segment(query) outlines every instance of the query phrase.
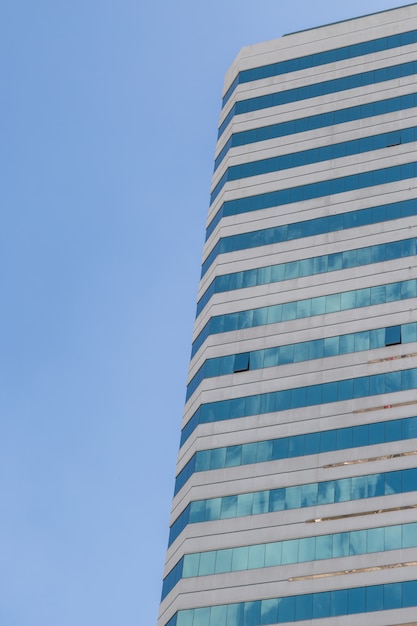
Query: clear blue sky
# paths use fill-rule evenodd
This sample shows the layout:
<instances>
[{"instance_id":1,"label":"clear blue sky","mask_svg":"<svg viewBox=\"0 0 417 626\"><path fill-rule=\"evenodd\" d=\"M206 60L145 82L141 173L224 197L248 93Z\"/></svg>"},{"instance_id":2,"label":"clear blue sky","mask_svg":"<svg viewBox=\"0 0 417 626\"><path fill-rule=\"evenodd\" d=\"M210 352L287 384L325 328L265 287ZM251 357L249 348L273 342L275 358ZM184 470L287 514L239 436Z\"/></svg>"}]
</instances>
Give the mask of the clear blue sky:
<instances>
[{"instance_id":1,"label":"clear blue sky","mask_svg":"<svg viewBox=\"0 0 417 626\"><path fill-rule=\"evenodd\" d=\"M198 280L224 72L242 46L296 30L401 5L393 0L315 0L214 0L210 2L125 0L3 0L0 5L0 330L0 626L155 626L158 608Z\"/></svg>"}]
</instances>

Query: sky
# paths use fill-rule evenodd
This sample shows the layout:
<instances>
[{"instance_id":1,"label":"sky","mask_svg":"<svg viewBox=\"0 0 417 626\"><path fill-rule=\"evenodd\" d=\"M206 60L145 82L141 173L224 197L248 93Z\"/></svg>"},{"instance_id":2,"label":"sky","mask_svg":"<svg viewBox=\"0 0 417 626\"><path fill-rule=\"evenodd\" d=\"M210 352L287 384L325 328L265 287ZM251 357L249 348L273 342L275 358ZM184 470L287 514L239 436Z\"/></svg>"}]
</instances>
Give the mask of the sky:
<instances>
[{"instance_id":1,"label":"sky","mask_svg":"<svg viewBox=\"0 0 417 626\"><path fill-rule=\"evenodd\" d=\"M224 74L241 47L294 31L406 4L389 0L352 0L348 3L324 0L213 0L209 2L153 0L1 0L0 11L0 626L156 626L195 308Z\"/></svg>"}]
</instances>

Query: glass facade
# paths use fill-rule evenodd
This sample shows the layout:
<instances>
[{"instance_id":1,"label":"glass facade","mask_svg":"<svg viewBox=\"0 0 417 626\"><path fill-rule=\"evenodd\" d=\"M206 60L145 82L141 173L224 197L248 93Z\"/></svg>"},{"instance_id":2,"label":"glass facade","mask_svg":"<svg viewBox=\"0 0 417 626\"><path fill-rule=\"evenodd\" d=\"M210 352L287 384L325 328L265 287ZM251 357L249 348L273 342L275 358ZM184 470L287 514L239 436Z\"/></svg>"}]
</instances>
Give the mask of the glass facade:
<instances>
[{"instance_id":1,"label":"glass facade","mask_svg":"<svg viewBox=\"0 0 417 626\"><path fill-rule=\"evenodd\" d=\"M417 280L413 279L389 284L315 297L294 302L290 302L211 317L193 343L191 355L195 355L209 335L222 333L265 325L273 324L325 314L360 308L389 302L417 297Z\"/></svg>"},{"instance_id":2,"label":"glass facade","mask_svg":"<svg viewBox=\"0 0 417 626\"><path fill-rule=\"evenodd\" d=\"M417 60L395 65L321 82L283 91L276 92L265 95L238 101L234 104L219 128L218 137L220 138L234 116L246 113L326 95L380 83L408 76L414 75L417 70Z\"/></svg>"},{"instance_id":3,"label":"glass facade","mask_svg":"<svg viewBox=\"0 0 417 626\"><path fill-rule=\"evenodd\" d=\"M188 524L214 521L276 512L287 510L310 507L327 504L331 504L416 491L417 487L417 468L352 477L261 491L227 496L191 502L178 517L171 526L169 539L170 546Z\"/></svg>"},{"instance_id":4,"label":"glass facade","mask_svg":"<svg viewBox=\"0 0 417 626\"><path fill-rule=\"evenodd\" d=\"M234 181L246 178L285 170L330 160L383 149L397 145L415 142L417 138L417 127L403 129L360 138L356 139L295 152L244 163L229 167L219 181L211 195L211 204L227 182Z\"/></svg>"},{"instance_id":5,"label":"glass facade","mask_svg":"<svg viewBox=\"0 0 417 626\"><path fill-rule=\"evenodd\" d=\"M404 390L417 388L417 369L412 369L386 373L297 388L214 402L201 405L182 430L181 445L185 442L199 424L214 422L310 406Z\"/></svg>"},{"instance_id":6,"label":"glass facade","mask_svg":"<svg viewBox=\"0 0 417 626\"><path fill-rule=\"evenodd\" d=\"M216 259L218 255L248 249L304 238L355 228L377 224L384 222L417 215L417 199L413 198L408 200L352 211L335 215L328 215L321 217L249 232L220 238L203 262L202 267L202 278Z\"/></svg>"},{"instance_id":7,"label":"glass facade","mask_svg":"<svg viewBox=\"0 0 417 626\"><path fill-rule=\"evenodd\" d=\"M260 285L264 285L329 272L400 258L416 255L416 238L412 238L356 249L349 250L283 263L217 276L212 282L197 304L197 317L210 299L212 295Z\"/></svg>"},{"instance_id":8,"label":"glass facade","mask_svg":"<svg viewBox=\"0 0 417 626\"><path fill-rule=\"evenodd\" d=\"M223 146L215 160L215 170L217 169L230 149L236 147L304 132L364 119L397 111L403 111L417 106L417 94L412 93L372 102L314 115L238 132L232 134Z\"/></svg>"},{"instance_id":9,"label":"glass facade","mask_svg":"<svg viewBox=\"0 0 417 626\"><path fill-rule=\"evenodd\" d=\"M403 525L389 526L324 535L238 547L199 553L187 554L177 563L164 580L162 594L162 598L166 597L179 581L184 578L205 576L230 572L234 572L321 560L352 556L362 554L371 554L378 552L417 547L417 522Z\"/></svg>"},{"instance_id":10,"label":"glass facade","mask_svg":"<svg viewBox=\"0 0 417 626\"><path fill-rule=\"evenodd\" d=\"M417 368L355 378L279 391L202 404L193 415L182 430L181 444L182 446L200 424L229 420L263 414L335 402L417 388Z\"/></svg>"},{"instance_id":11,"label":"glass facade","mask_svg":"<svg viewBox=\"0 0 417 626\"><path fill-rule=\"evenodd\" d=\"M417 341L417 327L416 323L411 323L392 328L388 333L393 336L387 339L387 329L383 328L337 336L330 336L325 338L297 343L277 346L245 353L217 357L206 360L188 385L186 399L190 398L204 379L232 374L244 371L256 370L323 358L364 351L402 343L406 344ZM240 370L236 364L241 356L246 358L247 365Z\"/></svg>"},{"instance_id":12,"label":"glass facade","mask_svg":"<svg viewBox=\"0 0 417 626\"><path fill-rule=\"evenodd\" d=\"M368 424L364 423L359 425L336 429L315 432L218 448L201 450L194 455L177 476L175 484L175 495L185 484L194 472L208 471L251 464L267 462L341 450L417 438L417 417L410 417L401 419Z\"/></svg>"},{"instance_id":13,"label":"glass facade","mask_svg":"<svg viewBox=\"0 0 417 626\"><path fill-rule=\"evenodd\" d=\"M306 200L358 190L376 186L415 178L417 174L417 162L403 164L359 173L332 179L265 193L224 202L207 228L207 238L209 237L222 218L284 205L297 203Z\"/></svg>"},{"instance_id":14,"label":"glass facade","mask_svg":"<svg viewBox=\"0 0 417 626\"><path fill-rule=\"evenodd\" d=\"M223 99L223 106L227 103L238 84L245 83L315 67L335 62L341 61L379 52L411 44L417 42L417 31L414 30L351 45L335 49L304 56L258 67L239 72L235 79L227 91Z\"/></svg>"},{"instance_id":15,"label":"glass facade","mask_svg":"<svg viewBox=\"0 0 417 626\"><path fill-rule=\"evenodd\" d=\"M165 626L261 626L285 623L293 623L297 621L371 613L376 611L397 609L417 606L417 581L410 581L334 590L330 591L232 604L179 611Z\"/></svg>"}]
</instances>

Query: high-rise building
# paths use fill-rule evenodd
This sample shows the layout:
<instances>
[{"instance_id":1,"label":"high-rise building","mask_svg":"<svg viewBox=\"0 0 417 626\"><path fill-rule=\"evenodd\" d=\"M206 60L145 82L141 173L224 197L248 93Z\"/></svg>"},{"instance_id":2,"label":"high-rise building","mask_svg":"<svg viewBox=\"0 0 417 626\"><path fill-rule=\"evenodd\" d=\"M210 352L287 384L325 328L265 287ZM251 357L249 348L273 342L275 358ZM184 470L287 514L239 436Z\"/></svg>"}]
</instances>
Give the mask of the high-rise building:
<instances>
[{"instance_id":1,"label":"high-rise building","mask_svg":"<svg viewBox=\"0 0 417 626\"><path fill-rule=\"evenodd\" d=\"M417 3L404 7L296 33L242 50L226 75L199 292L163 588L158 626L256 626L285 623L374 626L417 623Z\"/></svg>"}]
</instances>

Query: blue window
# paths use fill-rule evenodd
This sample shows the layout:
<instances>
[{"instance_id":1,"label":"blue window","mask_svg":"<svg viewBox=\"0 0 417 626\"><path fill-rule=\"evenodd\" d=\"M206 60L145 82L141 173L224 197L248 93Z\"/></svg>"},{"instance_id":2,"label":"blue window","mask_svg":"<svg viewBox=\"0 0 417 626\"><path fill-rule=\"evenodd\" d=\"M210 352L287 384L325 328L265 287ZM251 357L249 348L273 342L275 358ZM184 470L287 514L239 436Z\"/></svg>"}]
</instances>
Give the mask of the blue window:
<instances>
[{"instance_id":1,"label":"blue window","mask_svg":"<svg viewBox=\"0 0 417 626\"><path fill-rule=\"evenodd\" d=\"M197 304L197 317L214 294L260 285L268 284L296 278L360 266L415 255L417 251L417 239L413 238L400 241L387 243L309 258L294 262L285 263L218 276L211 283Z\"/></svg>"},{"instance_id":2,"label":"blue window","mask_svg":"<svg viewBox=\"0 0 417 626\"><path fill-rule=\"evenodd\" d=\"M223 98L222 106L224 106L230 98L237 86L240 84L289 73L308 68L316 67L321 65L365 55L383 50L404 46L417 41L417 31L410 31L399 35L389 36L323 52L314 53L314 54L287 60L246 70L239 72L227 91Z\"/></svg>"},{"instance_id":3,"label":"blue window","mask_svg":"<svg viewBox=\"0 0 417 626\"><path fill-rule=\"evenodd\" d=\"M250 112L312 98L321 95L326 95L356 88L362 86L376 84L401 77L413 75L416 71L416 65L414 61L410 62L339 78L305 86L238 101L232 107L220 125L218 135L220 138L234 116Z\"/></svg>"},{"instance_id":4,"label":"blue window","mask_svg":"<svg viewBox=\"0 0 417 626\"><path fill-rule=\"evenodd\" d=\"M417 133L415 126L402 131L390 132L381 134L334 144L269 158L252 162L246 162L242 164L229 167L225 172L211 194L210 205L215 200L227 182L268 173L290 169L305 165L367 152L406 143L415 142Z\"/></svg>"},{"instance_id":5,"label":"blue window","mask_svg":"<svg viewBox=\"0 0 417 626\"><path fill-rule=\"evenodd\" d=\"M417 297L417 280L409 280L396 283L355 290L338 294L331 294L299 301L264 307L238 313L226 314L210 318L192 344L192 356L194 356L209 335L267 324L271 324L334 312L364 307L371 305Z\"/></svg>"},{"instance_id":6,"label":"blue window","mask_svg":"<svg viewBox=\"0 0 417 626\"><path fill-rule=\"evenodd\" d=\"M401 326L398 325L396 326L387 327L385 333L385 345L388 346L394 345L401 344Z\"/></svg>"},{"instance_id":7,"label":"blue window","mask_svg":"<svg viewBox=\"0 0 417 626\"><path fill-rule=\"evenodd\" d=\"M417 388L417 369L409 369L399 372L392 372L350 379L353 383L348 383L344 380L287 390L272 392L228 400L213 402L200 405L182 431L181 442L181 447L199 424L215 422L287 410L291 408L298 408L381 394Z\"/></svg>"},{"instance_id":8,"label":"blue window","mask_svg":"<svg viewBox=\"0 0 417 626\"><path fill-rule=\"evenodd\" d=\"M227 519L293 509L304 508L325 504L337 503L410 492L417 490L417 470L415 468L327 481L323 483L314 483L264 491L227 496L205 500L191 502L172 524L170 531L169 546L176 539L188 524ZM357 531L351 535L350 554L364 553L366 534ZM398 536L392 533L386 535L386 542L390 541L392 546L398 546ZM330 547L324 549L324 543L329 539L320 539L323 556L330 553ZM288 543L285 549L294 555L295 544ZM264 567L263 563L249 567ZM265 545L262 549L264 555Z\"/></svg>"},{"instance_id":9,"label":"blue window","mask_svg":"<svg viewBox=\"0 0 417 626\"><path fill-rule=\"evenodd\" d=\"M207 228L206 239L210 236L220 221L224 217L295 203L304 200L322 197L332 194L337 194L358 189L362 189L401 180L407 180L416 176L416 161L406 164L394 166L320 182L308 184L301 186L274 191L224 202L213 218Z\"/></svg>"},{"instance_id":10,"label":"blue window","mask_svg":"<svg viewBox=\"0 0 417 626\"><path fill-rule=\"evenodd\" d=\"M385 114L391 112L403 110L416 107L416 94L406 94L401 96L364 104L298 119L234 133L228 139L218 154L215 160L215 170L217 169L231 148L308 131L349 122Z\"/></svg>"},{"instance_id":11,"label":"blue window","mask_svg":"<svg viewBox=\"0 0 417 626\"><path fill-rule=\"evenodd\" d=\"M250 369L250 353L248 352L246 353L242 353L235 355L234 359L233 372L237 373L246 371Z\"/></svg>"},{"instance_id":12,"label":"blue window","mask_svg":"<svg viewBox=\"0 0 417 626\"><path fill-rule=\"evenodd\" d=\"M392 610L417 606L417 581L408 581L320 592L224 605L213 607L179 610L165 626L256 626L286 623L292 623L303 620L311 620L317 617L324 619L330 617L365 614L377 611Z\"/></svg>"},{"instance_id":13,"label":"blue window","mask_svg":"<svg viewBox=\"0 0 417 626\"><path fill-rule=\"evenodd\" d=\"M204 275L219 254L262 246L296 238L308 237L320 234L353 228L363 225L380 223L386 221L412 216L417 214L417 203L415 198L410 200L349 212L343 214L323 217L287 225L260 230L222 238L217 242L202 264L202 277ZM271 276L272 281L276 280Z\"/></svg>"}]
</instances>

